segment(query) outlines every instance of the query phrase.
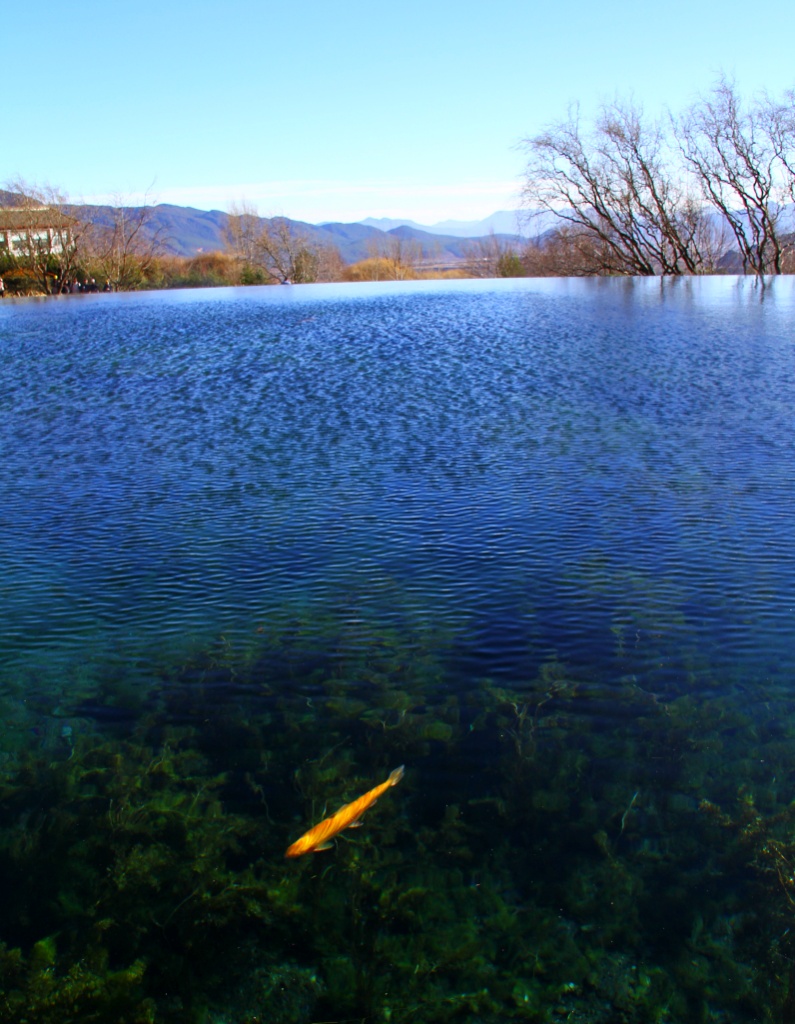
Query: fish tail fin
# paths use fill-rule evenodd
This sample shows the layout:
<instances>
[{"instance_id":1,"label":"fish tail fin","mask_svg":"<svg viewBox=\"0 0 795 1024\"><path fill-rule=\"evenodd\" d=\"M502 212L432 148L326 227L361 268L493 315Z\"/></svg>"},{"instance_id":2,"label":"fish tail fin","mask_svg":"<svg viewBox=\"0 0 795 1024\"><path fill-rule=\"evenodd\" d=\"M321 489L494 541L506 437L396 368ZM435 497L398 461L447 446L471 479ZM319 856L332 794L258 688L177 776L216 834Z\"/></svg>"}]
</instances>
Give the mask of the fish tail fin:
<instances>
[{"instance_id":1,"label":"fish tail fin","mask_svg":"<svg viewBox=\"0 0 795 1024\"><path fill-rule=\"evenodd\" d=\"M401 765L390 773L388 780L391 786L397 785L404 776L405 766Z\"/></svg>"}]
</instances>

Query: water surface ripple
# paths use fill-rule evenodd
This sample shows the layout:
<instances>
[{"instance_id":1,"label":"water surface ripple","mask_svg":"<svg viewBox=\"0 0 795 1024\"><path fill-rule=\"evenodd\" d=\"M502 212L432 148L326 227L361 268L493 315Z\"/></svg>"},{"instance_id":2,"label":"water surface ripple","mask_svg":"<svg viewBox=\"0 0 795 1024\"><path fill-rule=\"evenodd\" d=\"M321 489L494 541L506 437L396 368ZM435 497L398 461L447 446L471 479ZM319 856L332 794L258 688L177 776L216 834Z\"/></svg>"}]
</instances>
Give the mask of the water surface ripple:
<instances>
[{"instance_id":1,"label":"water surface ripple","mask_svg":"<svg viewBox=\"0 0 795 1024\"><path fill-rule=\"evenodd\" d=\"M249 636L291 609L309 622L333 615L350 625L368 617L385 629L432 628L444 650L442 687L474 685L484 677L519 686L553 656L584 680L636 679L652 692L708 687L734 679L775 688L793 677L792 617L795 576L795 359L792 282L778 281L764 293L742 279L677 282L506 282L256 289L127 296L68 297L47 303L5 302L0 310L0 382L2 658L10 674L33 665L42 679L99 650L121 658L148 658L189 636Z\"/></svg>"}]
</instances>

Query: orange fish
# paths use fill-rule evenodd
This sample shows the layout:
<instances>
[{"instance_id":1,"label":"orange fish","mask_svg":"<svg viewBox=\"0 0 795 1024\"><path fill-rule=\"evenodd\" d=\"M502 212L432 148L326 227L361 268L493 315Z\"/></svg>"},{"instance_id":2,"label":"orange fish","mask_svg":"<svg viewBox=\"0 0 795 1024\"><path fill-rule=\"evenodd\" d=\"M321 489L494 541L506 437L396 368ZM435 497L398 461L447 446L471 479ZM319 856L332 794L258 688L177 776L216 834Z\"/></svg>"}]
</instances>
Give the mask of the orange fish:
<instances>
[{"instance_id":1,"label":"orange fish","mask_svg":"<svg viewBox=\"0 0 795 1024\"><path fill-rule=\"evenodd\" d=\"M323 851L332 847L331 840L344 829L361 825L360 816L373 805L388 788L397 785L404 775L404 765L391 772L386 781L378 785L353 802L342 807L334 814L313 827L288 848L285 855L288 858L295 858L311 852Z\"/></svg>"}]
</instances>

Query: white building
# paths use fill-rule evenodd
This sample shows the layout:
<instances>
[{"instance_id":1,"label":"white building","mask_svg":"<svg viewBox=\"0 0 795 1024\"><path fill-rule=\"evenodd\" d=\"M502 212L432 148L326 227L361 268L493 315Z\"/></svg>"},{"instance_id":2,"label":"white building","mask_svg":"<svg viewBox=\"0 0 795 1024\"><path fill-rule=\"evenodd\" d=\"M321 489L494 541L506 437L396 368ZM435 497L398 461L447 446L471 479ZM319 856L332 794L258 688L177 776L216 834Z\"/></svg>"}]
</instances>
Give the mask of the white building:
<instances>
[{"instance_id":1,"label":"white building","mask_svg":"<svg viewBox=\"0 0 795 1024\"><path fill-rule=\"evenodd\" d=\"M29 256L34 252L58 254L72 244L71 233L71 225L76 222L59 211L46 207L27 208L17 207L0 207L0 252L22 257Z\"/></svg>"}]
</instances>

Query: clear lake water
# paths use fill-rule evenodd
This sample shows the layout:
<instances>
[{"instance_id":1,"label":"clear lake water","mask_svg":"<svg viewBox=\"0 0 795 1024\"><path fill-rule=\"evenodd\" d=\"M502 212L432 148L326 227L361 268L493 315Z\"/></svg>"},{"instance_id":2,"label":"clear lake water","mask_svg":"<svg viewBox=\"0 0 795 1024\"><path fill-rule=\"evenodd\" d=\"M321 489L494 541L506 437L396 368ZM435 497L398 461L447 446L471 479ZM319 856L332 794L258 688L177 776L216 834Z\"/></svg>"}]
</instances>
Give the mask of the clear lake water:
<instances>
[{"instance_id":1,"label":"clear lake water","mask_svg":"<svg viewBox=\"0 0 795 1024\"><path fill-rule=\"evenodd\" d=\"M676 280L535 280L267 287L3 301L0 315L0 1022L437 1022L795 1022L795 281L727 278ZM401 763L406 776L327 850L285 861L285 848L313 825L383 781Z\"/></svg>"}]
</instances>

